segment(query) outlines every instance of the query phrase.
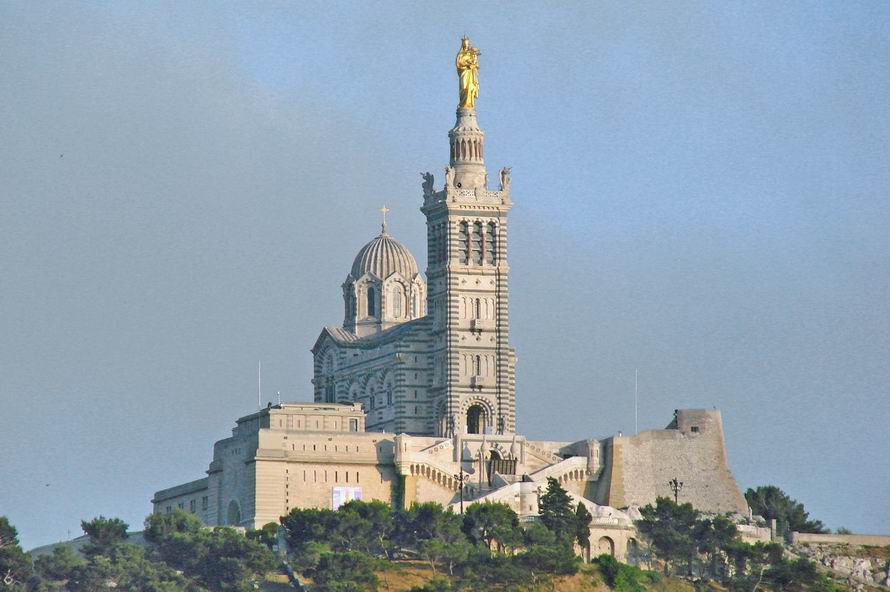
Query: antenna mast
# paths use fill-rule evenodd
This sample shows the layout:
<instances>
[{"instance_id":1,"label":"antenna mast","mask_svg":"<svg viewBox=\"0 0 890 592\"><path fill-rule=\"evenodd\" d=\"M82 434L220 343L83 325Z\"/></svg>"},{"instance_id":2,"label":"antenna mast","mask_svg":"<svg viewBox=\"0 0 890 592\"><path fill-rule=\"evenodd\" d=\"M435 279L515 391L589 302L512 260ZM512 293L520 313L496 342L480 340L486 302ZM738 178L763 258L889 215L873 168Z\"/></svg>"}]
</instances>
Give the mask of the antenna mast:
<instances>
[{"instance_id":1,"label":"antenna mast","mask_svg":"<svg viewBox=\"0 0 890 592\"><path fill-rule=\"evenodd\" d=\"M258 384L257 395L258 409L261 409L262 406L261 401L261 380L262 382L261 375L261 360L258 363Z\"/></svg>"},{"instance_id":2,"label":"antenna mast","mask_svg":"<svg viewBox=\"0 0 890 592\"><path fill-rule=\"evenodd\" d=\"M635 369L635 379L634 402L635 430L636 435L639 433L638 426L638 369Z\"/></svg>"}]
</instances>

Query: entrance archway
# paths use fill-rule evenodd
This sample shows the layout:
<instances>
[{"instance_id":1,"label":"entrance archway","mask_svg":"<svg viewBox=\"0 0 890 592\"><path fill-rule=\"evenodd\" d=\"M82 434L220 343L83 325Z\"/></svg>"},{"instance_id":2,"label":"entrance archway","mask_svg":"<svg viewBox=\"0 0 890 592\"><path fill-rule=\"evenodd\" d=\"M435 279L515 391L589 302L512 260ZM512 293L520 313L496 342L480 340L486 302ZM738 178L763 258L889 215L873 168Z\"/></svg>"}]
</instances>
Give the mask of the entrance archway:
<instances>
[{"instance_id":1,"label":"entrance archway","mask_svg":"<svg viewBox=\"0 0 890 592\"><path fill-rule=\"evenodd\" d=\"M638 565L640 562L640 550L638 542L634 538L629 538L627 542L626 553L625 561L632 565Z\"/></svg>"},{"instance_id":2,"label":"entrance archway","mask_svg":"<svg viewBox=\"0 0 890 592\"><path fill-rule=\"evenodd\" d=\"M503 460L500 454L497 450L492 449L489 453L489 459L487 463L487 477L489 485L493 484L492 483L492 479L494 474L500 467L499 461Z\"/></svg>"},{"instance_id":3,"label":"entrance archway","mask_svg":"<svg viewBox=\"0 0 890 592\"><path fill-rule=\"evenodd\" d=\"M614 541L608 537L604 536L599 539L597 547L597 551L599 555L605 554L609 555L614 556L615 552L615 548Z\"/></svg>"},{"instance_id":4,"label":"entrance archway","mask_svg":"<svg viewBox=\"0 0 890 592\"><path fill-rule=\"evenodd\" d=\"M479 434L483 432L484 426L485 411L482 406L478 404L470 406L466 414L467 426L466 433L471 434Z\"/></svg>"}]
</instances>

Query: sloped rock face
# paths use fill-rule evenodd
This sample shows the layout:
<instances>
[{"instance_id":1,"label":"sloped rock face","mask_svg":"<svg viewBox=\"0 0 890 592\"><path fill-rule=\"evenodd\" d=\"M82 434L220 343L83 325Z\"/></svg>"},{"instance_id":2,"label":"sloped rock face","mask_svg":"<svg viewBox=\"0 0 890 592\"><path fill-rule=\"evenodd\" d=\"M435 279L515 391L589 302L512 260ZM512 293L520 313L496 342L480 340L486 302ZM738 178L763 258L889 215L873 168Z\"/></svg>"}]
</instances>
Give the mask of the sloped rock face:
<instances>
[{"instance_id":1,"label":"sloped rock face","mask_svg":"<svg viewBox=\"0 0 890 592\"><path fill-rule=\"evenodd\" d=\"M827 569L833 577L855 588L861 588L865 586L881 586L890 587L890 561L884 558L887 553L875 553L876 556L869 556L869 549L861 547L852 547L845 545L797 545L790 550L794 553L811 560Z\"/></svg>"}]
</instances>

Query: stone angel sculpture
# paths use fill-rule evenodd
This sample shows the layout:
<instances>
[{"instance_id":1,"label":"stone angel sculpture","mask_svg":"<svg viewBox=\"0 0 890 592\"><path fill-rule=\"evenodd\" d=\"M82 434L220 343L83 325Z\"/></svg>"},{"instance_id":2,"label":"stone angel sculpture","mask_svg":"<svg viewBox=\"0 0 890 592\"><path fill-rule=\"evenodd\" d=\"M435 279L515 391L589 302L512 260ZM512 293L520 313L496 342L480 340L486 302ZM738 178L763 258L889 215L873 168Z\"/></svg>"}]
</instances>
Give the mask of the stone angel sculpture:
<instances>
[{"instance_id":1,"label":"stone angel sculpture","mask_svg":"<svg viewBox=\"0 0 890 592\"><path fill-rule=\"evenodd\" d=\"M500 174L501 191L509 189L510 183L510 179L511 167L505 167L501 169Z\"/></svg>"},{"instance_id":2,"label":"stone angel sculpture","mask_svg":"<svg viewBox=\"0 0 890 592\"><path fill-rule=\"evenodd\" d=\"M446 166L444 170L445 170L445 184L446 188L453 188L454 178L454 168L450 166Z\"/></svg>"},{"instance_id":3,"label":"stone angel sculpture","mask_svg":"<svg viewBox=\"0 0 890 592\"><path fill-rule=\"evenodd\" d=\"M430 172L420 173L423 180L422 186L424 195L429 195L433 193L434 177Z\"/></svg>"}]
</instances>

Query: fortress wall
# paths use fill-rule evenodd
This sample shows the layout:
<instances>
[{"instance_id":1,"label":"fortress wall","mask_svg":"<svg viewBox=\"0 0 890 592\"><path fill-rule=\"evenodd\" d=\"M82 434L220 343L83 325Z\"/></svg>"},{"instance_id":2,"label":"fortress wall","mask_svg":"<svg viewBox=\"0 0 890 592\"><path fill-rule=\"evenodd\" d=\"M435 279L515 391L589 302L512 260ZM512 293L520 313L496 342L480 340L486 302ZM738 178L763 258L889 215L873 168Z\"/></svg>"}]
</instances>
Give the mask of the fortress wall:
<instances>
[{"instance_id":1,"label":"fortress wall","mask_svg":"<svg viewBox=\"0 0 890 592\"><path fill-rule=\"evenodd\" d=\"M255 464L257 509L253 517L255 528L274 521L294 508L332 508L334 488L360 488L362 500L369 501L373 499L392 503L397 477L393 461L393 436L376 433L345 433L281 432L265 430L260 433L260 445Z\"/></svg>"},{"instance_id":2,"label":"fortress wall","mask_svg":"<svg viewBox=\"0 0 890 592\"><path fill-rule=\"evenodd\" d=\"M332 509L334 488L360 488L362 501L379 500L391 504L398 475L391 465L352 463L345 458L337 462L314 463L265 460L257 463L257 497L259 504L254 526L258 528L269 522L277 522L279 517L296 508Z\"/></svg>"},{"instance_id":3,"label":"fortress wall","mask_svg":"<svg viewBox=\"0 0 890 592\"><path fill-rule=\"evenodd\" d=\"M631 437L616 437L611 439L607 456L609 465L606 470L609 484L607 504L618 508L653 503L658 496L674 497L668 482L675 478L684 483L680 495L680 502L689 502L702 511L719 513L730 512L747 514L747 505L727 465L721 417L718 410L681 410L668 429L648 431Z\"/></svg>"},{"instance_id":4,"label":"fortress wall","mask_svg":"<svg viewBox=\"0 0 890 592\"><path fill-rule=\"evenodd\" d=\"M864 546L890 546L890 535L836 534L822 534L793 532L791 536L793 545L806 544L839 545Z\"/></svg>"}]
</instances>

